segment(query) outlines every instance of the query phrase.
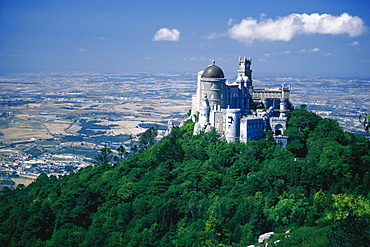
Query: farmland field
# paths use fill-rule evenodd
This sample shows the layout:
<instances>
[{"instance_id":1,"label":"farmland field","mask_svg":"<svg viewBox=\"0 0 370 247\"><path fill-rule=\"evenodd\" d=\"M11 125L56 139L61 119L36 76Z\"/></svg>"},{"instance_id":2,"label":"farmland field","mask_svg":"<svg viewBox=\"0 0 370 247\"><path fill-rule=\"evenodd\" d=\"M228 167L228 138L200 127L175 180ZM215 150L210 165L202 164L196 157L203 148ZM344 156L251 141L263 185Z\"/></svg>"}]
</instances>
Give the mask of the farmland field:
<instances>
[{"instance_id":1,"label":"farmland field","mask_svg":"<svg viewBox=\"0 0 370 247\"><path fill-rule=\"evenodd\" d=\"M0 148L13 148L24 151L36 147L39 151L52 153L75 152L84 154L89 157L102 147L107 146L115 148L122 144L128 146L136 140L138 136L151 126L158 126L160 137L164 132L170 119L177 123L182 121L191 107L191 96L196 92L196 74L150 74L146 73L126 74L68 73L41 73L39 74L23 74L0 78ZM291 100L295 106L306 104L308 109L317 113L324 117L336 119L343 127L349 131L360 134L364 133L361 125L358 121L359 114L368 112L370 105L369 93L370 83L368 79L291 77L284 78L268 77L258 77L253 82L255 88L279 86L283 83L292 85ZM48 143L44 140L53 141Z\"/></svg>"}]
</instances>

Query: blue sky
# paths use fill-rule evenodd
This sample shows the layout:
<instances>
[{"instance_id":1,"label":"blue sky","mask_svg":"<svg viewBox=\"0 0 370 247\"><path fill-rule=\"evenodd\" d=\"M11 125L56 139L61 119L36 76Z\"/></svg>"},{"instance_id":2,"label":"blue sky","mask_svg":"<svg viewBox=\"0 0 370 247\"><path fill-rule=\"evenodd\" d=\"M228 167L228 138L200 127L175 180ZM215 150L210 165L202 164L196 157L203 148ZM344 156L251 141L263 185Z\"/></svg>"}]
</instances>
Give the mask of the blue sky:
<instances>
[{"instance_id":1,"label":"blue sky","mask_svg":"<svg viewBox=\"0 0 370 247\"><path fill-rule=\"evenodd\" d=\"M163 1L159 0L143 1L107 0L103 1L87 0L0 0L0 74L39 72L89 71L104 72L196 72L204 69L213 59L224 71L227 77L235 76L238 65L238 56L253 57L252 67L255 75L270 75L365 76L370 76L370 0L325 0L285 0L277 1L259 0L197 1L193 0Z\"/></svg>"}]
</instances>

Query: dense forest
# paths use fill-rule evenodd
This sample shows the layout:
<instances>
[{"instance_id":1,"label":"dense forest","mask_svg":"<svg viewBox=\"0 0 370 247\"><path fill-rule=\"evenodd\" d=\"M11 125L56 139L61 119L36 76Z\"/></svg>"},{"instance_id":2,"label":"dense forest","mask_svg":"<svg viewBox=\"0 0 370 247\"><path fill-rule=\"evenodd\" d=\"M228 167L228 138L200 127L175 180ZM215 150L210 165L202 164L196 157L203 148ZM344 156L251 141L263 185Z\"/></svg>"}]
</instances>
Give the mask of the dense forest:
<instances>
[{"instance_id":1,"label":"dense forest","mask_svg":"<svg viewBox=\"0 0 370 247\"><path fill-rule=\"evenodd\" d=\"M100 157L100 164L60 178L42 175L29 186L18 186L15 190L5 189L0 193L0 246L198 246L247 246L253 244L263 246L268 242L272 246L370 246L370 142L363 136L357 136L343 131L335 120L325 119L303 109L297 109L289 113L287 134L290 140L286 149L281 148L274 143L271 132L266 132L266 138L256 141L251 140L246 143L227 143L214 131L193 136L192 131L194 125L190 120L181 128L175 127L170 134L155 144L116 164ZM272 231L276 233L262 243L258 243L258 235Z\"/></svg>"}]
</instances>

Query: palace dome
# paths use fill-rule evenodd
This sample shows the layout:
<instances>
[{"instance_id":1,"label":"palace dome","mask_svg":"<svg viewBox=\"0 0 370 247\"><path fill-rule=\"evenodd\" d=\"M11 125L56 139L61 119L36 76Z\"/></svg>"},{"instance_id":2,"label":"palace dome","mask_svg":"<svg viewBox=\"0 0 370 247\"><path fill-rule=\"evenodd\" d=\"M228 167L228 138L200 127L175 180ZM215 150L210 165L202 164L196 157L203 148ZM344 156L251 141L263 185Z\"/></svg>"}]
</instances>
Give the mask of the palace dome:
<instances>
[{"instance_id":1,"label":"palace dome","mask_svg":"<svg viewBox=\"0 0 370 247\"><path fill-rule=\"evenodd\" d=\"M224 78L224 74L221 68L215 65L214 60L211 66L210 64L204 71L201 77L204 78Z\"/></svg>"}]
</instances>

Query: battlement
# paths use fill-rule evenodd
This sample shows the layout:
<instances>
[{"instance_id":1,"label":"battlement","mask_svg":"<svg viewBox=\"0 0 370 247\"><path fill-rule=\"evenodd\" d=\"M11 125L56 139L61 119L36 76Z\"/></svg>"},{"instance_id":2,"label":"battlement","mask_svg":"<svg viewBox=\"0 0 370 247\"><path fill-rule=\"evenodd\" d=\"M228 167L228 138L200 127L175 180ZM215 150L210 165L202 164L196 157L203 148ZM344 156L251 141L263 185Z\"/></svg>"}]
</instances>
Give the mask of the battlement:
<instances>
[{"instance_id":1,"label":"battlement","mask_svg":"<svg viewBox=\"0 0 370 247\"><path fill-rule=\"evenodd\" d=\"M286 85L282 84L280 88L280 90L287 91L291 91L291 85Z\"/></svg>"},{"instance_id":2,"label":"battlement","mask_svg":"<svg viewBox=\"0 0 370 247\"><path fill-rule=\"evenodd\" d=\"M247 64L251 65L252 61L252 58L251 57L247 58L245 57L243 58L239 57L239 65L246 64Z\"/></svg>"}]
</instances>

